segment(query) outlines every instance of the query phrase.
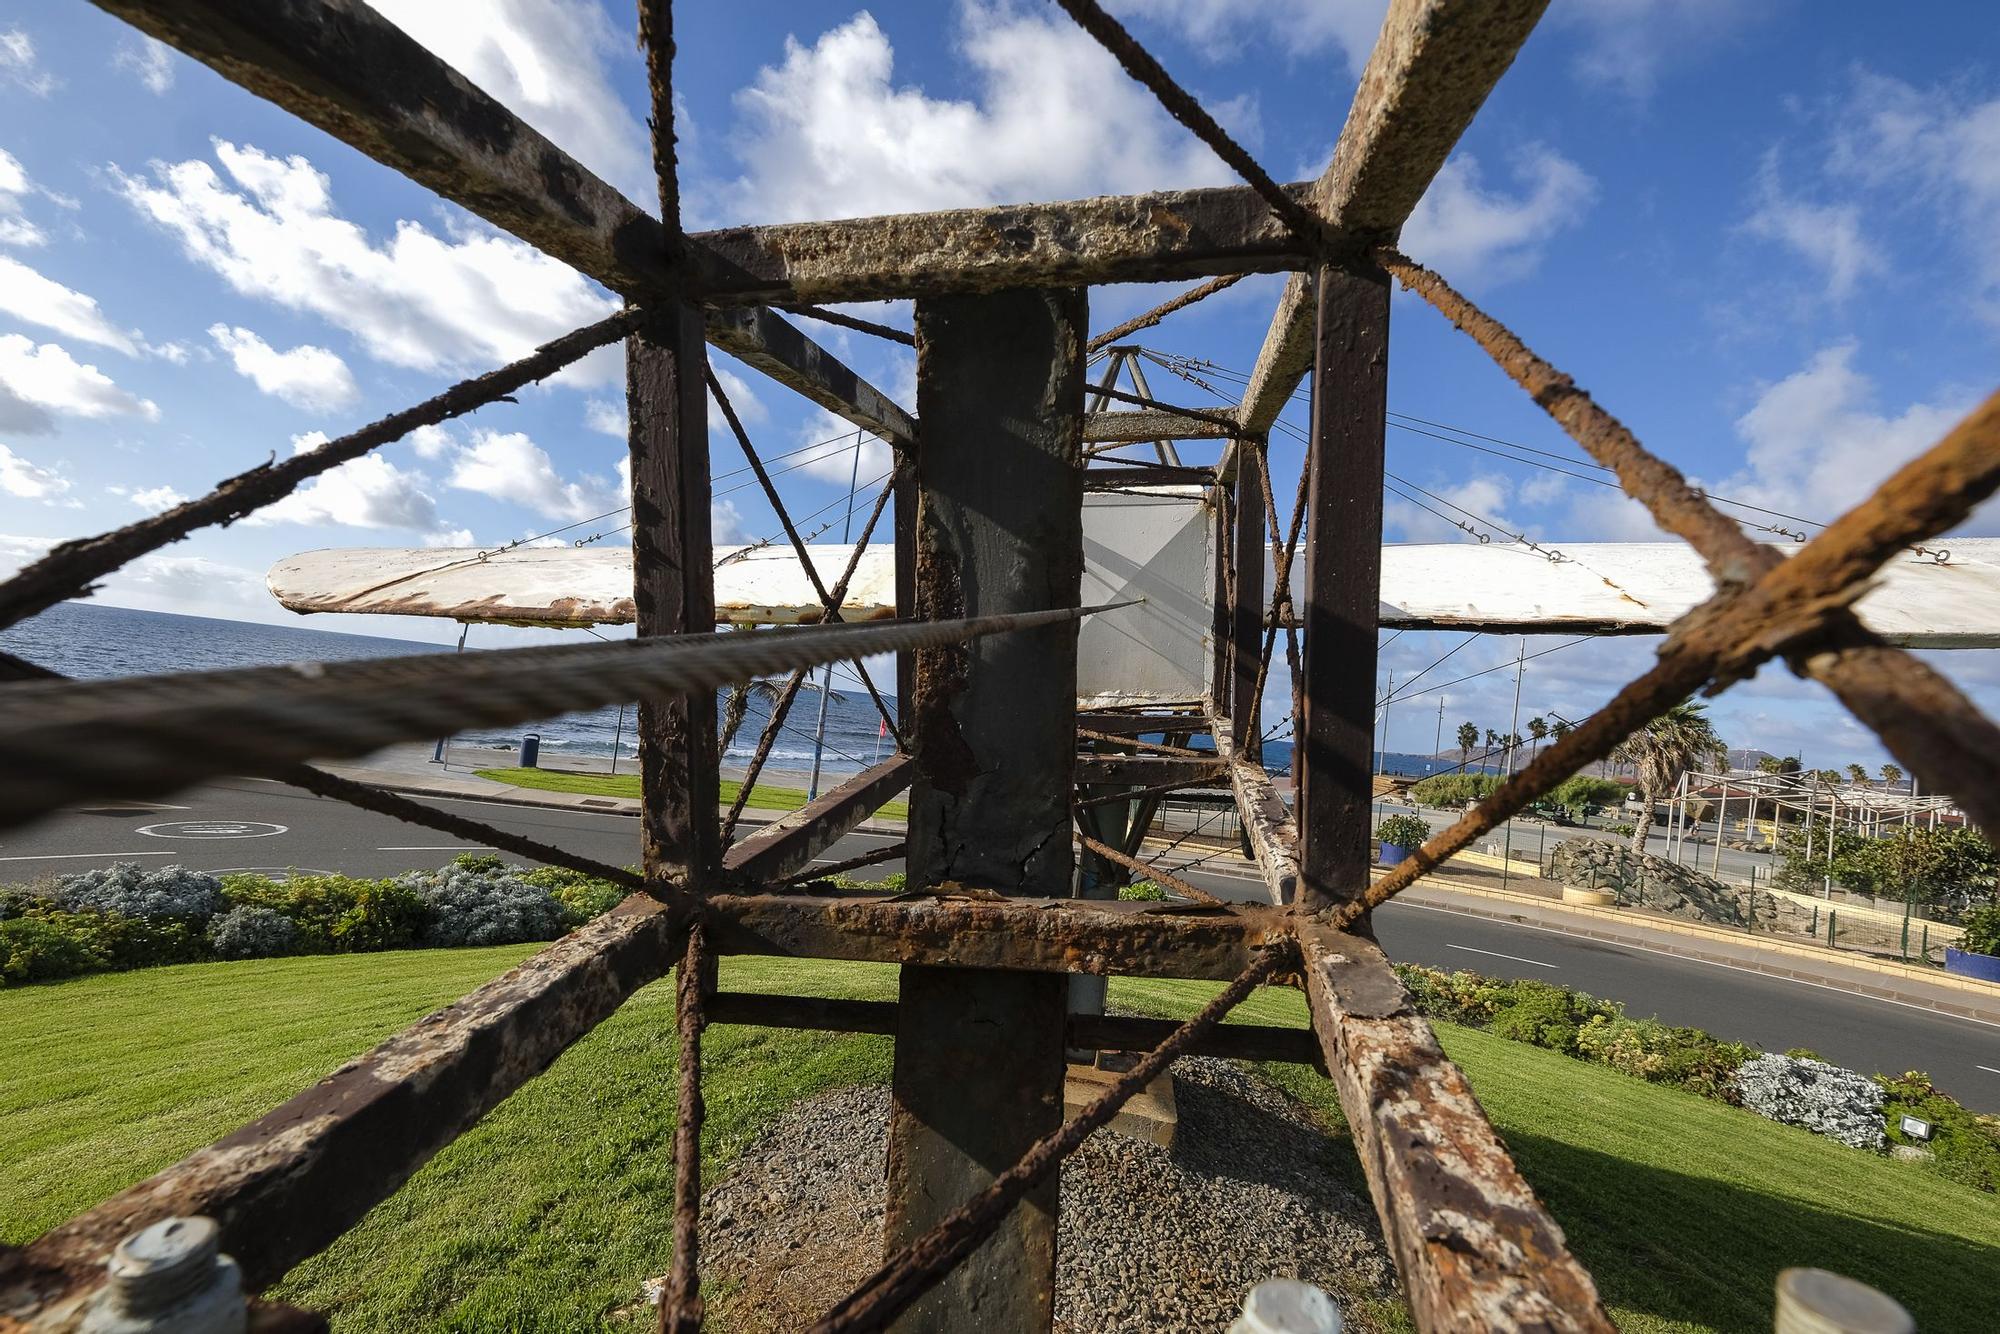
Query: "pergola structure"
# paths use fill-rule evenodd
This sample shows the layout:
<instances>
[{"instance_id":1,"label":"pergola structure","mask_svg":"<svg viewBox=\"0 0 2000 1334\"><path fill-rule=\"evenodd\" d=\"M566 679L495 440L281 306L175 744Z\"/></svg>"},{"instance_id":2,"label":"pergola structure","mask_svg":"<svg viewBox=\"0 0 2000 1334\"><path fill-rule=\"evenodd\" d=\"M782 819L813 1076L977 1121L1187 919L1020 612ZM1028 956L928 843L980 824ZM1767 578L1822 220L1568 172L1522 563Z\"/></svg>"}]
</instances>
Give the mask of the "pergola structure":
<instances>
[{"instance_id":1,"label":"pergola structure","mask_svg":"<svg viewBox=\"0 0 2000 1334\"><path fill-rule=\"evenodd\" d=\"M628 363L637 642L76 684L9 660L0 694L0 828L87 794L161 794L215 772L260 773L631 887L622 907L400 1034L258 1121L0 1258L0 1329L71 1329L103 1290L111 1247L155 1219L207 1215L254 1292L317 1251L639 988L677 968L680 1059L673 1266L661 1303L664 1328L696 1328L701 1029L710 1020L893 1030L896 1046L885 1262L816 1329L1045 1329L1051 1320L1058 1162L1181 1053L1299 1056L1299 1035L1218 1022L1258 984L1298 985L1310 1001L1311 1051L1335 1080L1410 1307L1423 1330L1607 1330L1598 1294L1368 934L1368 912L1692 690L1721 690L1775 657L1832 689L1910 769L2000 828L2000 732L1937 672L1865 630L1849 608L1886 557L1959 523L2000 484L2000 395L1790 558L1758 544L1512 333L1393 249L1400 227L1544 9L1545 0L1394 0L1326 173L1306 185L1276 185L1094 0L1059 3L1250 184L1239 187L684 234L675 187L667 4L644 0L660 214L627 200L358 0L95 0L98 5L601 282L629 302L620 314L307 454L256 468L161 516L63 546L0 585L0 626L47 608L143 553L276 500L306 479L414 430L490 403L597 347L622 340ZM1457 323L1709 568L1718 591L1676 624L1651 668L1452 827L1371 887L1367 828L1391 276ZM1134 439L1219 439L1212 469L1165 461L1140 470L1212 486L1218 541L1213 679L1200 711L1074 713L1087 392L1085 364L1090 285L1290 272L1244 399L1226 414L1152 404ZM713 635L704 346L709 342L892 443L898 622ZM640 700L643 870L634 874L333 778L304 763L467 725L520 721L637 696ZM902 754L725 850L718 821L713 688L732 679L897 651ZM1272 904L1171 906L1069 899L1074 782L1132 793L1209 780L1226 771ZM914 420L807 338L778 310L882 298L914 299L919 411ZM904 966L895 1007L715 993L713 960L729 952L886 961ZM884 797L910 786L909 894L832 894L786 882ZM1066 973L1226 979L1217 999L1186 1025L1065 1016ZM1314 387L1307 469L1268 593L1260 554L1278 525L1264 435L1308 370ZM1281 626L1296 679L1297 810L1279 802L1257 758L1256 708ZM1136 1068L1073 1122L1060 1121L1066 1043L1146 1052ZM1201 731L1216 748L1202 763L1123 739ZM253 1319L271 1327L311 1317L259 1304Z\"/></svg>"}]
</instances>

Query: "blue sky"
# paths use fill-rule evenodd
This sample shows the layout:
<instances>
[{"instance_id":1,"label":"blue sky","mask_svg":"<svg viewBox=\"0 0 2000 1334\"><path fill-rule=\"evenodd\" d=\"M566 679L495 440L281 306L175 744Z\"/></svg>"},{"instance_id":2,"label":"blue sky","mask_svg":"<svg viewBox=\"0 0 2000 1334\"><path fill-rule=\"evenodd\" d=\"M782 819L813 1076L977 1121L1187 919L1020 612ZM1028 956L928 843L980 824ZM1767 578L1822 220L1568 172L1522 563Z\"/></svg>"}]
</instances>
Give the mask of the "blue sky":
<instances>
[{"instance_id":1,"label":"blue sky","mask_svg":"<svg viewBox=\"0 0 2000 1334\"><path fill-rule=\"evenodd\" d=\"M2000 326L2000 52L1989 6L1932 4L1919 24L1883 4L1670 0L1557 0L1406 230L1405 249L1440 268L1713 492L1821 521L1852 503L1992 388ZM612 309L604 291L78 0L27 0L0 18L0 562L138 517L261 459L346 430ZM1049 4L988 3L680 5L683 197L693 227L1230 182L1231 177ZM616 353L594 357L554 383L332 474L260 521L196 536L110 582L105 601L236 618L291 620L262 590L262 571L280 555L319 546L500 543L572 525L563 540L618 527L619 488L621 368ZM1383 7L1381 0L1131 0L1113 8L1275 174L1315 175L1328 154ZM577 0L395 0L380 9L637 200L651 195L631 9ZM1651 538L1645 516L1604 488L1396 428L1388 439L1391 471L1476 516L1474 527L1552 542ZM1392 312L1391 409L1574 458L1578 452L1465 338L1402 295ZM1826 764L1887 758L1819 689L1770 670L1715 706L1726 738ZM1139 337L1149 348L1214 362L1217 388L1253 362L1280 280L1257 277ZM1581 716L1645 663L1648 641L1586 643L1530 663L1521 711ZM823 413L718 356L748 427L768 457L843 433ZM715 436L718 540L754 540L776 529L735 454ZM780 480L792 510L839 512L853 455L828 445ZM907 404L915 371L907 350L817 325L810 331ZM1512 673L1498 672L1445 689L1447 738L1460 720L1507 729ZM1439 695L1425 693L1390 710L1390 748L1429 750ZM1462 637L1411 633L1386 646L1383 665L1406 681ZM1444 542L1468 535L1392 495L1390 539ZM1423 687L1513 659L1517 641L1479 640L1425 678ZM1123 286L1092 293L1093 324L1106 327L1173 289ZM1990 707L2000 702L2000 674L1983 651L1939 658ZM327 627L444 640L456 627L411 619L325 618ZM1301 451L1274 437L1279 495L1289 495ZM1194 403L1213 400L1156 368L1154 391ZM864 445L863 482L883 470L883 447ZM862 312L904 324L906 304Z\"/></svg>"}]
</instances>

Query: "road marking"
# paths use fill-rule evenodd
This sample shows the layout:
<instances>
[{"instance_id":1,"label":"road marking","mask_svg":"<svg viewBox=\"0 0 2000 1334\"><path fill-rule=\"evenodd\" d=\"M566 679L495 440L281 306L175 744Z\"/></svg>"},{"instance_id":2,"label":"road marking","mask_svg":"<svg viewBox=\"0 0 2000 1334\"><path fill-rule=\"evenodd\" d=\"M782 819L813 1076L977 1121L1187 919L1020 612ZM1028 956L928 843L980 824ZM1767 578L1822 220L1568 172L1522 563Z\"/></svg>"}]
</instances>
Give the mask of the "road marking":
<instances>
[{"instance_id":1,"label":"road marking","mask_svg":"<svg viewBox=\"0 0 2000 1334\"><path fill-rule=\"evenodd\" d=\"M2000 1070L1993 1067L1982 1065L1976 1065L1975 1068L1992 1073L2000 1074Z\"/></svg>"},{"instance_id":2,"label":"road marking","mask_svg":"<svg viewBox=\"0 0 2000 1334\"><path fill-rule=\"evenodd\" d=\"M380 847L374 850L381 851L489 851L496 850L487 845L420 845L412 846Z\"/></svg>"},{"instance_id":3,"label":"road marking","mask_svg":"<svg viewBox=\"0 0 2000 1334\"><path fill-rule=\"evenodd\" d=\"M1467 952L1501 958L1546 968L1557 969L1559 965L1517 956L1445 942L1444 947Z\"/></svg>"},{"instance_id":4,"label":"road marking","mask_svg":"<svg viewBox=\"0 0 2000 1334\"><path fill-rule=\"evenodd\" d=\"M1504 921L1437 905L1422 904L1400 899L1394 899L1382 906L1459 916L1493 926L1537 931L1580 944L1593 944L1633 950L1683 962L1727 969L1776 983L1785 983L1829 991L1858 1001L1892 1005L1919 1011L1940 1019L1976 1024L1985 1028L2000 1029L2000 1022L1955 1014L1929 1006L1856 992L1848 988L1798 978L1775 975L1753 968L1694 957L1669 950L1623 941L1607 941L1573 935L1559 929L1515 921Z\"/></svg>"},{"instance_id":5,"label":"road marking","mask_svg":"<svg viewBox=\"0 0 2000 1334\"><path fill-rule=\"evenodd\" d=\"M9 862L39 860L47 860L142 857L147 856L161 857L180 855L169 851L122 851L78 854L57 854L23 855L0 857L0 862Z\"/></svg>"},{"instance_id":6,"label":"road marking","mask_svg":"<svg viewBox=\"0 0 2000 1334\"><path fill-rule=\"evenodd\" d=\"M158 838L206 840L239 839L270 837L288 832L288 826L262 821L211 820L157 823L139 828L136 833Z\"/></svg>"}]
</instances>

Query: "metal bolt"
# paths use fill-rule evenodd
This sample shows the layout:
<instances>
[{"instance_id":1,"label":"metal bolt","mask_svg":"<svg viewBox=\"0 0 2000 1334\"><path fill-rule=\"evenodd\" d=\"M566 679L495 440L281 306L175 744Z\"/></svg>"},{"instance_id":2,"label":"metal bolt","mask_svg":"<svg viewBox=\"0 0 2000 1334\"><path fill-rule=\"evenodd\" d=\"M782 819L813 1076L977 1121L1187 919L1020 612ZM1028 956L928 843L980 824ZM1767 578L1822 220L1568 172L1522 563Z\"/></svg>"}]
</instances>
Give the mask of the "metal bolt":
<instances>
[{"instance_id":1,"label":"metal bolt","mask_svg":"<svg viewBox=\"0 0 2000 1334\"><path fill-rule=\"evenodd\" d=\"M120 1241L107 1263L108 1284L100 1300L83 1321L82 1330L96 1334L241 1334L247 1321L239 1270L231 1258L219 1254L219 1228L213 1220L201 1217L175 1217L154 1223Z\"/></svg>"}]
</instances>

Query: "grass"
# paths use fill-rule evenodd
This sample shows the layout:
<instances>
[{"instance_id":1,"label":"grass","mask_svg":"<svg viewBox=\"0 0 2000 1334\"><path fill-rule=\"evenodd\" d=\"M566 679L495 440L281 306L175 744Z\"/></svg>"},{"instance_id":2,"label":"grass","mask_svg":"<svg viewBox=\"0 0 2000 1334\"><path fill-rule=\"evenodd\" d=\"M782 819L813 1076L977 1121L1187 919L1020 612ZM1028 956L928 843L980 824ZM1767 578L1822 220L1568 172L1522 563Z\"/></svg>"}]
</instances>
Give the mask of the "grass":
<instances>
[{"instance_id":1,"label":"grass","mask_svg":"<svg viewBox=\"0 0 2000 1334\"><path fill-rule=\"evenodd\" d=\"M1769 1330L1774 1274L1786 1264L1817 1264L1857 1276L1898 1296L1926 1330L1983 1329L2000 1281L2000 1207L1992 1197L1712 1102L1478 1032L1442 1027L1443 1038L1627 1330ZM0 992L0 1242L20 1242L249 1119L399 1026L505 969L530 946L179 966ZM656 983L453 1145L333 1247L293 1271L276 1295L334 1314L341 1330L408 1328L578 1330L623 1324L641 1279L667 1269L674 1090L670 985ZM786 1103L824 1087L887 1079L888 1040L716 1026L705 1041L705 1172L722 1169ZM893 969L789 960L725 959L725 988L892 997ZM1160 1013L1190 1013L1214 989L1199 984L1118 980L1113 1002ZM1295 993L1262 991L1237 1016L1258 1022L1302 1024L1304 1007ZM1338 1120L1330 1086L1302 1067L1268 1067L1269 1075Z\"/></svg>"},{"instance_id":2,"label":"grass","mask_svg":"<svg viewBox=\"0 0 2000 1334\"><path fill-rule=\"evenodd\" d=\"M538 790L638 799L641 795L640 780L637 774L583 774L534 768L503 768L476 770L477 776L514 786ZM798 809L806 803L806 792L800 789L759 784L753 788L746 808L785 812ZM907 802L892 799L873 813L876 817L888 820L908 820ZM720 782L720 802L732 803L741 787L737 781L725 779Z\"/></svg>"}]
</instances>

